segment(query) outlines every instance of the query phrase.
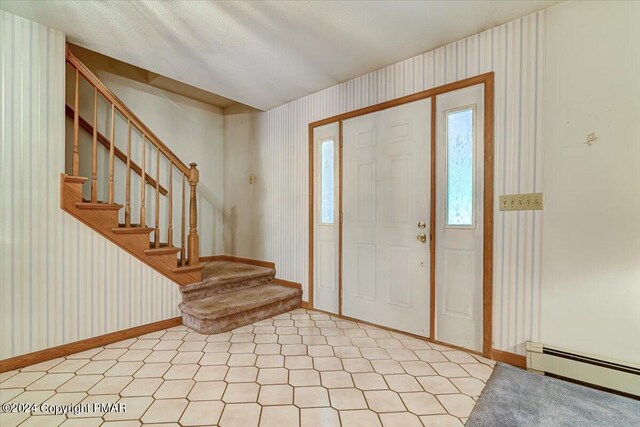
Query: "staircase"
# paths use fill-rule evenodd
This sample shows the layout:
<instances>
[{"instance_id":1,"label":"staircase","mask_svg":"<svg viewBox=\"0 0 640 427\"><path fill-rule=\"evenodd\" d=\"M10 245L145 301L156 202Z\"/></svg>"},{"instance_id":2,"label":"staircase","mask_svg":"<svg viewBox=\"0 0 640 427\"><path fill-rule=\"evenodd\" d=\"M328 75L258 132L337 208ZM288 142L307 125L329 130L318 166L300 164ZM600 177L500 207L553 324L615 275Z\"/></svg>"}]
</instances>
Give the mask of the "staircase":
<instances>
[{"instance_id":1,"label":"staircase","mask_svg":"<svg viewBox=\"0 0 640 427\"><path fill-rule=\"evenodd\" d=\"M301 289L274 284L275 270L270 268L225 261L208 262L203 271L203 282L179 287L184 301L178 306L182 312L183 324L203 334L213 334L226 331L264 319L300 307L302 293Z\"/></svg>"},{"instance_id":2,"label":"staircase","mask_svg":"<svg viewBox=\"0 0 640 427\"><path fill-rule=\"evenodd\" d=\"M199 172L195 163L185 164L100 80L70 52L67 46L67 62L74 74L73 106L66 105L66 115L73 120L71 174L61 173L61 208L146 264L178 284L183 295L182 310L184 324L202 333L217 333L260 320L299 307L302 293L299 289L273 284L275 270L246 264L222 261L200 264L197 210L197 190ZM86 120L80 113L80 81L85 88L87 82L92 90L93 121ZM91 152L84 152L83 166L87 177L80 174L80 130L91 136ZM117 182L124 182L123 203L116 203L116 159L127 165ZM108 131L99 132L98 109L105 101L108 107ZM116 148L116 122L126 124L126 149ZM141 141L139 166L132 158L132 135ZM108 156L108 172L98 170L99 156ZM132 177L139 177L137 186L133 192ZM178 199L174 198L175 186L180 188ZM98 193L104 193L106 200L98 200ZM161 164L167 167L161 177ZM179 208L174 209L174 200L178 202ZM178 230L174 240L174 228ZM161 199L165 207L161 210Z\"/></svg>"}]
</instances>

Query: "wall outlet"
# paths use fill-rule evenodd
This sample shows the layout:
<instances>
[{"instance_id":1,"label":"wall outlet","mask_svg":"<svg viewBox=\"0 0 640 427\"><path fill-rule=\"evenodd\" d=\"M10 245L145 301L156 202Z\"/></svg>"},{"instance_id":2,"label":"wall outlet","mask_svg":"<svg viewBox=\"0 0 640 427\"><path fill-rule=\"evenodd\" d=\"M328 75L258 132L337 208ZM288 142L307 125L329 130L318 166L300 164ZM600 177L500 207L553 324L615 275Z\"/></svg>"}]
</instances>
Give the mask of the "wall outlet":
<instances>
[{"instance_id":1,"label":"wall outlet","mask_svg":"<svg viewBox=\"0 0 640 427\"><path fill-rule=\"evenodd\" d=\"M523 194L503 195L499 196L500 210L501 211L537 210L543 210L543 193L527 193Z\"/></svg>"}]
</instances>

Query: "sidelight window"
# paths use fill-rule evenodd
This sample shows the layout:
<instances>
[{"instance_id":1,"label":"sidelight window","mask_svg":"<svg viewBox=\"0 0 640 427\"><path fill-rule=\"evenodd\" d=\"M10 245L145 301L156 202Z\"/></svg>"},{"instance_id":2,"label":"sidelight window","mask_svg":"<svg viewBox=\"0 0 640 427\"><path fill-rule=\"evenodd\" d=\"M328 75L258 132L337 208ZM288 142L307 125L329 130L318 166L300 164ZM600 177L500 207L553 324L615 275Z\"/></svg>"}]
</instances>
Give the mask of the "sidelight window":
<instances>
[{"instance_id":1,"label":"sidelight window","mask_svg":"<svg viewBox=\"0 0 640 427\"><path fill-rule=\"evenodd\" d=\"M447 183L446 190L446 225L454 227L474 227L474 181L473 177L474 153L474 115L475 111L473 107L467 107L446 113L446 165L447 169L446 176Z\"/></svg>"}]
</instances>

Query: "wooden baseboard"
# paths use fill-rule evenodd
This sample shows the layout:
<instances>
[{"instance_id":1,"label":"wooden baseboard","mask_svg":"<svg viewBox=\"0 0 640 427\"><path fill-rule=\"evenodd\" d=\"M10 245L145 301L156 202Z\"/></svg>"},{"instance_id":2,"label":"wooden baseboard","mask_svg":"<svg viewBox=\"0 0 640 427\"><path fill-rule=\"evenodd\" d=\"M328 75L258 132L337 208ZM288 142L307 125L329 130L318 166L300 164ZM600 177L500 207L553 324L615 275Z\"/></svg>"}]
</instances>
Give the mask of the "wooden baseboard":
<instances>
[{"instance_id":1,"label":"wooden baseboard","mask_svg":"<svg viewBox=\"0 0 640 427\"><path fill-rule=\"evenodd\" d=\"M289 287L291 287L301 289L302 287L300 283L289 281L283 279L275 278L274 281L274 283Z\"/></svg>"},{"instance_id":2,"label":"wooden baseboard","mask_svg":"<svg viewBox=\"0 0 640 427\"><path fill-rule=\"evenodd\" d=\"M176 326L181 325L182 321L181 317L176 317L115 332L42 350L14 357L8 359L0 360L0 373L10 371L76 353L143 335L160 330Z\"/></svg>"},{"instance_id":3,"label":"wooden baseboard","mask_svg":"<svg viewBox=\"0 0 640 427\"><path fill-rule=\"evenodd\" d=\"M309 302L307 301L302 301L300 307L304 309L313 309L313 308Z\"/></svg>"},{"instance_id":4,"label":"wooden baseboard","mask_svg":"<svg viewBox=\"0 0 640 427\"><path fill-rule=\"evenodd\" d=\"M514 366L526 369L526 356L520 355L513 353L499 350L495 349L492 349L492 359L499 362L503 362Z\"/></svg>"}]
</instances>

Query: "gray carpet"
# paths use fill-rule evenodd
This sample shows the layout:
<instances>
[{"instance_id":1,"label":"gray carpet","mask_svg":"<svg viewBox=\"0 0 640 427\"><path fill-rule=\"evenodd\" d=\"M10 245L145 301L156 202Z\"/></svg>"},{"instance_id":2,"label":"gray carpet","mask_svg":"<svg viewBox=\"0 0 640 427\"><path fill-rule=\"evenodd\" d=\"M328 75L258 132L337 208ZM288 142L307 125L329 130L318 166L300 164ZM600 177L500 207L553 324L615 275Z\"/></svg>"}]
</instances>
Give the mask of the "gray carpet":
<instances>
[{"instance_id":1,"label":"gray carpet","mask_svg":"<svg viewBox=\"0 0 640 427\"><path fill-rule=\"evenodd\" d=\"M530 373L522 369L500 363L496 366L466 424L467 427L506 427L527 426L556 427L560 426L601 427L609 426L613 427L640 426L640 401L541 375Z\"/></svg>"}]
</instances>

